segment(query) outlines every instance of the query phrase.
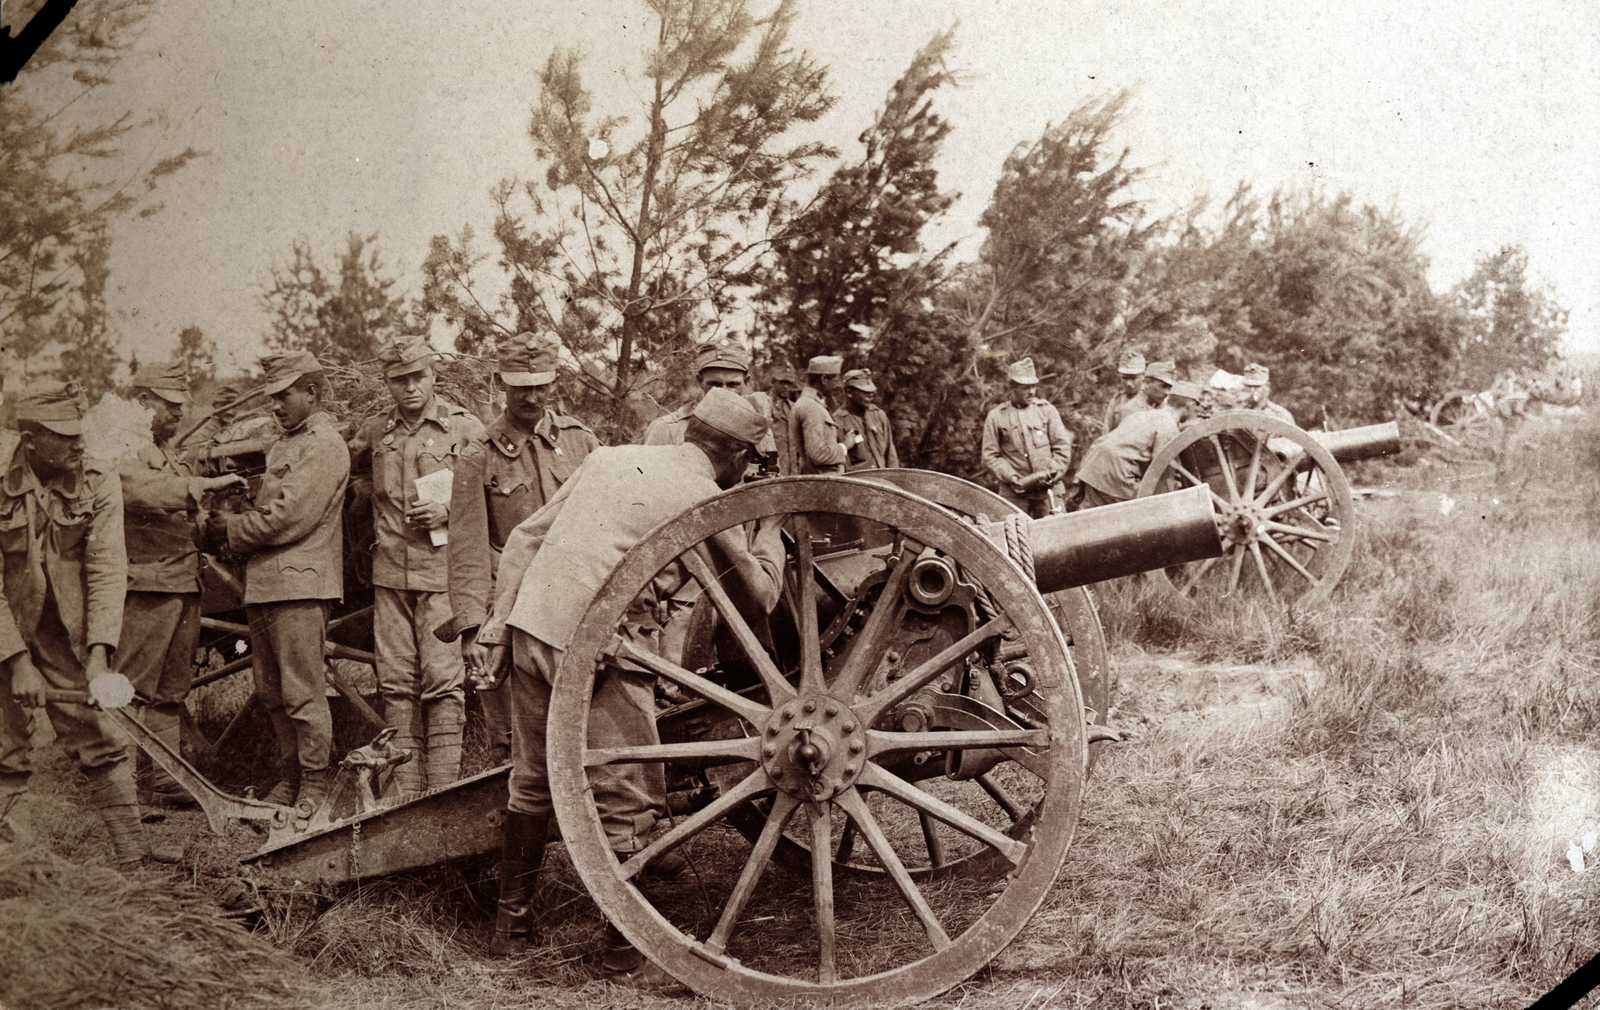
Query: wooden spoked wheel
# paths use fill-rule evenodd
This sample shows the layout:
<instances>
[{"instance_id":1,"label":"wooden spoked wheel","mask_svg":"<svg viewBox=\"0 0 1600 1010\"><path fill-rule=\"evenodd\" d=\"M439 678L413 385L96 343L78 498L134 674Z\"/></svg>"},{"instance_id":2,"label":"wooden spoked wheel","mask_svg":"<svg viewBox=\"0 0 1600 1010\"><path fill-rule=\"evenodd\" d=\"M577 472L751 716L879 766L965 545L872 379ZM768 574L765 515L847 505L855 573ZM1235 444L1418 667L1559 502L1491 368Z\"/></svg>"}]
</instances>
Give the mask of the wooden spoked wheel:
<instances>
[{"instance_id":1,"label":"wooden spoked wheel","mask_svg":"<svg viewBox=\"0 0 1600 1010\"><path fill-rule=\"evenodd\" d=\"M1152 573L1156 578L1168 580L1178 593L1194 599L1228 597L1242 591L1265 592L1275 605L1314 604L1327 600L1350 562L1354 546L1355 522L1349 483L1333 456L1308 434L1293 425L1255 411L1226 411L1188 427L1156 453L1137 491L1139 498L1203 483L1211 489L1225 553L1220 557Z\"/></svg>"},{"instance_id":2,"label":"wooden spoked wheel","mask_svg":"<svg viewBox=\"0 0 1600 1010\"><path fill-rule=\"evenodd\" d=\"M647 956L701 995L740 1003L784 999L901 1004L927 999L972 976L1021 930L1053 883L1075 830L1086 756L1082 700L1064 639L1038 591L982 532L921 497L849 478L799 477L760 482L718 496L658 528L624 558L588 609L568 649L553 689L547 737L548 763L557 816L573 865L604 914ZM881 599L899 600L920 564L945 565L982 603L970 631L932 653L890 649L915 619L903 607L874 605L847 639L824 648L824 590L815 574L813 529L845 524L866 532L862 556L884 567ZM711 600L760 681L738 692L631 645L619 631L628 605L677 565ZM711 804L680 820L624 863L611 851L591 798L589 770L607 765L662 762L721 767L726 786ZM595 749L586 746L593 686L606 665L621 661L644 666L725 718L719 731L681 742ZM784 579L792 585L799 644L793 657L764 648L765 628L738 610L739 590L718 575L704 546L715 534L778 518L788 534ZM882 873L835 878L833 860L809 860L808 883L772 865L772 852L793 824L810 837L812 850L837 851L848 839L876 862ZM1031 681L1026 706L979 706L960 686L995 663L1002 652L1026 655ZM906 866L942 849L961 859L970 851L992 851L1010 865L1002 880L959 877L917 881ZM690 871L673 880L645 882L639 873L653 858L676 848L689 858ZM758 800L766 806L765 824L753 845L730 824L729 814ZM924 729L917 713L948 707L965 714L982 728ZM963 763L986 772L960 782L931 772ZM1015 838L1006 830L1032 810L1030 827Z\"/></svg>"}]
</instances>

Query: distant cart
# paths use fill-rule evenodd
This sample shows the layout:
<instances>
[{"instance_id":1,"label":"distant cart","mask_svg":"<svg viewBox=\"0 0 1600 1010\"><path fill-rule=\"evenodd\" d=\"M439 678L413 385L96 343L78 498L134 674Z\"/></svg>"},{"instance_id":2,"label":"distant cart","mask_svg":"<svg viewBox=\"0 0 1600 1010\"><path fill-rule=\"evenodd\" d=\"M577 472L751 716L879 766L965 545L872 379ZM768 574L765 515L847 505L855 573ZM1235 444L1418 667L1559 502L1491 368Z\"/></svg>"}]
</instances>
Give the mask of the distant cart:
<instances>
[{"instance_id":1,"label":"distant cart","mask_svg":"<svg viewBox=\"0 0 1600 1010\"><path fill-rule=\"evenodd\" d=\"M1223 556L1151 573L1188 599L1213 599L1245 592L1262 592L1277 605L1313 604L1327 599L1350 563L1357 532L1350 485L1339 463L1391 454L1399 450L1399 429L1395 422L1330 432L1305 430L1261 412L1231 409L1188 426L1155 455L1137 491L1140 498L1181 487L1208 486L1219 514Z\"/></svg>"}]
</instances>

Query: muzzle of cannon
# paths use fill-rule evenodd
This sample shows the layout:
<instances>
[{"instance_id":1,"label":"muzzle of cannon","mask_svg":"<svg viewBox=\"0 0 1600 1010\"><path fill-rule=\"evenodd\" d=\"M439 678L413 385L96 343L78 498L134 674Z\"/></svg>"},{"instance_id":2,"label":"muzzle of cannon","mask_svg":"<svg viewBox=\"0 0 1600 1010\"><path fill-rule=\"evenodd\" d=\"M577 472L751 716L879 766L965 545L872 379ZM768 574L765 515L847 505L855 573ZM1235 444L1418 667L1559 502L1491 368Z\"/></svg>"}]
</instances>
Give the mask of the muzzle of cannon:
<instances>
[{"instance_id":1,"label":"muzzle of cannon","mask_svg":"<svg viewBox=\"0 0 1600 1010\"><path fill-rule=\"evenodd\" d=\"M1398 453L1400 449L1400 438L1398 424L1392 421L1385 423L1335 431L1311 431L1306 433L1338 461L1351 461L1377 458Z\"/></svg>"}]
</instances>

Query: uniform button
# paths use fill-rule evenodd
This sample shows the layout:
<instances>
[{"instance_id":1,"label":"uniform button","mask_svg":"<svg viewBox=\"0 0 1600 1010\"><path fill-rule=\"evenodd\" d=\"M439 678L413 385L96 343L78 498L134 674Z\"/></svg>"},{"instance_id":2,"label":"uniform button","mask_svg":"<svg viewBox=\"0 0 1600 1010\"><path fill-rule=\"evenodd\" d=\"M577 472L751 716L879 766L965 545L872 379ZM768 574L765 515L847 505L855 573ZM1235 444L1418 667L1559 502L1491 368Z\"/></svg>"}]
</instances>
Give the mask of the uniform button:
<instances>
[{"instance_id":1,"label":"uniform button","mask_svg":"<svg viewBox=\"0 0 1600 1010\"><path fill-rule=\"evenodd\" d=\"M430 437L425 440L425 446L430 447L434 445L434 440Z\"/></svg>"}]
</instances>

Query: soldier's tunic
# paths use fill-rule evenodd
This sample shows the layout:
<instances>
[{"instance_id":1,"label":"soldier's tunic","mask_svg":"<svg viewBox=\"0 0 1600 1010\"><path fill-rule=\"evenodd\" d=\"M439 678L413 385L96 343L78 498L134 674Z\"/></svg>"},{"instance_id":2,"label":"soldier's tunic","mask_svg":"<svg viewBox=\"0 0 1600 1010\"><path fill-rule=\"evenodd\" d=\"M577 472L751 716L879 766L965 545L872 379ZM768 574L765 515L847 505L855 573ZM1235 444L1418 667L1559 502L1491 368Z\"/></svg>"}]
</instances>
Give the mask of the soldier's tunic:
<instances>
[{"instance_id":1,"label":"soldier's tunic","mask_svg":"<svg viewBox=\"0 0 1600 1010\"><path fill-rule=\"evenodd\" d=\"M778 454L779 473L786 476L800 473L795 452L795 446L790 428L793 405L790 401L777 394L769 394L772 411L771 415L772 427L771 435Z\"/></svg>"},{"instance_id":2,"label":"soldier's tunic","mask_svg":"<svg viewBox=\"0 0 1600 1010\"><path fill-rule=\"evenodd\" d=\"M137 696L149 704L181 703L188 694L199 633L201 590L197 524L204 488L192 465L167 448L149 445L118 465L124 508L124 525L128 566L127 593L116 668L133 683Z\"/></svg>"},{"instance_id":3,"label":"soldier's tunic","mask_svg":"<svg viewBox=\"0 0 1600 1010\"><path fill-rule=\"evenodd\" d=\"M441 641L454 642L465 631L476 631L485 621L494 599L496 575L501 553L512 530L551 499L589 453L599 446L598 437L579 420L547 410L531 434L519 431L508 414L500 416L468 446L456 466L452 485L451 530L448 558L451 619L434 632ZM499 746L509 746L512 734L509 691L497 690L480 693L489 739Z\"/></svg>"},{"instance_id":4,"label":"soldier's tunic","mask_svg":"<svg viewBox=\"0 0 1600 1010\"><path fill-rule=\"evenodd\" d=\"M802 391L799 398L792 406L789 418L789 436L797 467L796 472L802 474L843 473L848 455L841 441L837 423L827 408L820 390L807 385Z\"/></svg>"},{"instance_id":5,"label":"soldier's tunic","mask_svg":"<svg viewBox=\"0 0 1600 1010\"><path fill-rule=\"evenodd\" d=\"M127 573L121 489L113 468L87 459L79 473L41 485L28 464L15 432L0 433L0 550L4 556L3 603L0 607L0 664L26 651L50 688L83 692L87 687L85 667L91 645L105 645L114 654L119 644ZM53 702L46 706L59 743L87 771L103 771L126 759L125 743L106 713L85 706ZM32 761L27 715L7 686L0 694L0 801L24 788Z\"/></svg>"},{"instance_id":6,"label":"soldier's tunic","mask_svg":"<svg viewBox=\"0 0 1600 1010\"><path fill-rule=\"evenodd\" d=\"M1024 508L1036 519L1048 514L1048 490L1065 476L1070 465L1072 438L1055 407L1043 398L1030 398L1029 402L1020 408L1009 402L998 405L988 413L983 427L981 457L984 464L996 480L999 494ZM1016 477L1024 477L1033 473L1050 474L1035 490L1019 495L1010 482Z\"/></svg>"},{"instance_id":7,"label":"soldier's tunic","mask_svg":"<svg viewBox=\"0 0 1600 1010\"><path fill-rule=\"evenodd\" d=\"M1077 474L1078 480L1103 497L1086 496L1085 505L1093 505L1135 498L1138 484L1156 452L1180 432L1174 414L1166 408L1133 413L1112 432L1092 445L1085 455Z\"/></svg>"},{"instance_id":8,"label":"soldier's tunic","mask_svg":"<svg viewBox=\"0 0 1600 1010\"><path fill-rule=\"evenodd\" d=\"M320 411L273 443L267 451L266 472L251 511L226 517L229 547L237 554L247 556L244 601L250 628L256 694L272 719L281 755L297 754L302 770L322 770L328 765L332 728L326 693L324 644L328 603L343 598L342 507L350 470L350 454L330 414Z\"/></svg>"},{"instance_id":9,"label":"soldier's tunic","mask_svg":"<svg viewBox=\"0 0 1600 1010\"><path fill-rule=\"evenodd\" d=\"M899 466L893 439L892 428L887 413L877 405L868 405L863 415L855 414L846 407L835 412L834 416L843 443L848 447L846 470L854 470ZM863 438L858 444L855 439L857 433Z\"/></svg>"},{"instance_id":10,"label":"soldier's tunic","mask_svg":"<svg viewBox=\"0 0 1600 1010\"><path fill-rule=\"evenodd\" d=\"M1291 425L1297 425L1297 422L1290 411L1275 402L1268 400L1264 405L1254 408Z\"/></svg>"},{"instance_id":11,"label":"soldier's tunic","mask_svg":"<svg viewBox=\"0 0 1600 1010\"><path fill-rule=\"evenodd\" d=\"M514 666L510 681L515 719L509 810L536 815L552 812L545 760L545 731L552 679L586 609L623 556L661 522L720 493L710 461L697 446L626 446L597 449L546 506L518 527L505 547L494 614L480 632L480 642L513 646ZM608 665L597 681L588 731L590 747L656 744L654 675ZM612 847L619 851L635 851L660 814L665 785L661 765L632 764L615 768L615 776L591 777L595 803ZM754 610L768 613L777 602L783 563L783 549L777 525L757 535L754 549L743 526L722 533L709 543L713 561L731 595ZM654 650L658 605L679 590L686 575L676 563L657 576L650 589L630 605L622 624L635 647Z\"/></svg>"},{"instance_id":12,"label":"soldier's tunic","mask_svg":"<svg viewBox=\"0 0 1600 1010\"><path fill-rule=\"evenodd\" d=\"M463 699L464 668L460 652L431 633L452 616L447 547L434 545L428 531L405 520L406 512L417 499L416 479L444 470L453 470L466 448L483 434L484 426L469 411L435 396L414 428L406 423L397 406L365 423L350 444L352 471L359 483L370 484L376 541L373 553L374 623L378 681L383 695L429 702L444 698Z\"/></svg>"},{"instance_id":13,"label":"soldier's tunic","mask_svg":"<svg viewBox=\"0 0 1600 1010\"><path fill-rule=\"evenodd\" d=\"M1108 403L1103 420L1104 424L1103 433L1110 433L1130 415L1140 411L1153 409L1159 404L1151 404L1142 390L1131 396L1127 397L1116 396Z\"/></svg>"}]
</instances>

